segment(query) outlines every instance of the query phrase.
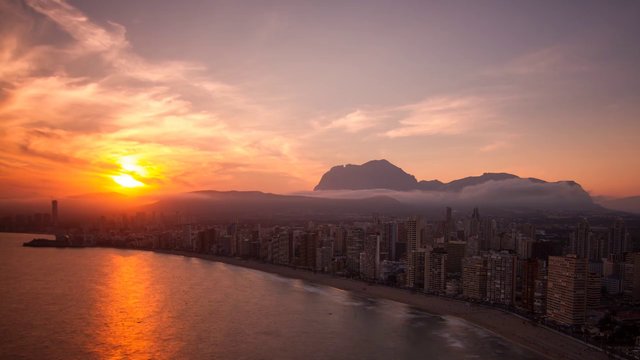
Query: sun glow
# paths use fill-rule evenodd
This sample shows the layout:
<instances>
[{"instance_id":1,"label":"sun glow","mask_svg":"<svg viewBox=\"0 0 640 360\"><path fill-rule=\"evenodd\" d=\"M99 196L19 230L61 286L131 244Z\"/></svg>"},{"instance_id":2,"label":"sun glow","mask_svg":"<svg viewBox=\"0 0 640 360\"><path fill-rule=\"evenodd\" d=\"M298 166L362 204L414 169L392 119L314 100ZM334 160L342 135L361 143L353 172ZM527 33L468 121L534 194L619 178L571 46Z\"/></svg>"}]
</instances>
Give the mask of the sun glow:
<instances>
[{"instance_id":1,"label":"sun glow","mask_svg":"<svg viewBox=\"0 0 640 360\"><path fill-rule=\"evenodd\" d=\"M128 174L124 174L115 176L117 175L112 176L112 179L117 183L122 186L126 188L130 188L141 187L145 185L145 184L137 180L132 176Z\"/></svg>"},{"instance_id":2,"label":"sun glow","mask_svg":"<svg viewBox=\"0 0 640 360\"><path fill-rule=\"evenodd\" d=\"M142 181L150 176L150 172L148 168L140 164L137 156L133 155L128 155L117 158L116 163L121 167L117 174L111 176L112 179L119 185L125 188L136 188L146 186L146 184Z\"/></svg>"},{"instance_id":3,"label":"sun glow","mask_svg":"<svg viewBox=\"0 0 640 360\"><path fill-rule=\"evenodd\" d=\"M148 170L144 167L138 164L138 159L133 156L125 156L120 158L118 162L123 170L130 173L134 173L140 176L144 177L148 175Z\"/></svg>"}]
</instances>

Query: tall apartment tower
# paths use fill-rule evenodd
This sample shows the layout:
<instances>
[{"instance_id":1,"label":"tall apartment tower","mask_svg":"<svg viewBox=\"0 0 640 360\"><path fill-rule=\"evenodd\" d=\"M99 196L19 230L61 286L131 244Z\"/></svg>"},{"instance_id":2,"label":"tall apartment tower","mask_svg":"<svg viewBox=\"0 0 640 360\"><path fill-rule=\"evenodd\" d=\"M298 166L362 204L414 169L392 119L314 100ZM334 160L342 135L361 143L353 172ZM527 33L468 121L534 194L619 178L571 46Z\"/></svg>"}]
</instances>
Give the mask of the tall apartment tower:
<instances>
[{"instance_id":1,"label":"tall apartment tower","mask_svg":"<svg viewBox=\"0 0 640 360\"><path fill-rule=\"evenodd\" d=\"M473 210L471 217L470 224L469 232L469 236L476 236L479 234L480 230L480 217L479 210L476 206Z\"/></svg>"},{"instance_id":2,"label":"tall apartment tower","mask_svg":"<svg viewBox=\"0 0 640 360\"><path fill-rule=\"evenodd\" d=\"M447 253L445 249L441 248L428 248L425 254L425 264L424 287L425 292L432 293L444 293L446 289L447 265Z\"/></svg>"},{"instance_id":3,"label":"tall apartment tower","mask_svg":"<svg viewBox=\"0 0 640 360\"><path fill-rule=\"evenodd\" d=\"M531 312L535 311L534 310L536 287L539 277L541 273L540 268L544 262L537 259L525 259L523 260L519 260L522 271L521 283L522 291L521 299L519 305L523 308Z\"/></svg>"},{"instance_id":4,"label":"tall apartment tower","mask_svg":"<svg viewBox=\"0 0 640 360\"><path fill-rule=\"evenodd\" d=\"M589 256L591 241L591 231L589 223L586 219L582 219L578 224L573 234L571 234L571 246L570 253L576 255L580 258L588 258Z\"/></svg>"},{"instance_id":5,"label":"tall apartment tower","mask_svg":"<svg viewBox=\"0 0 640 360\"><path fill-rule=\"evenodd\" d=\"M487 291L486 298L489 302L509 305L513 305L515 301L516 269L517 255L506 252L492 253L486 256L487 260Z\"/></svg>"},{"instance_id":6,"label":"tall apartment tower","mask_svg":"<svg viewBox=\"0 0 640 360\"><path fill-rule=\"evenodd\" d=\"M384 242L387 246L388 257L387 258L392 261L397 261L398 257L396 251L399 236L398 225L396 222L388 222L383 225L383 231L382 235L383 235Z\"/></svg>"},{"instance_id":7,"label":"tall apartment tower","mask_svg":"<svg viewBox=\"0 0 640 360\"><path fill-rule=\"evenodd\" d=\"M451 241L444 245L447 253L447 273L455 273L460 274L462 271L462 261L465 256L467 242L461 241Z\"/></svg>"},{"instance_id":8,"label":"tall apartment tower","mask_svg":"<svg viewBox=\"0 0 640 360\"><path fill-rule=\"evenodd\" d=\"M588 271L588 260L572 254L563 257L559 256L550 256L548 264L547 303L547 316L552 320L565 325L581 325L585 323L586 319L586 310L599 304L599 279Z\"/></svg>"},{"instance_id":9,"label":"tall apartment tower","mask_svg":"<svg viewBox=\"0 0 640 360\"><path fill-rule=\"evenodd\" d=\"M610 253L614 254L620 257L628 250L628 233L623 219L617 218L609 230L609 245Z\"/></svg>"},{"instance_id":10,"label":"tall apartment tower","mask_svg":"<svg viewBox=\"0 0 640 360\"><path fill-rule=\"evenodd\" d=\"M462 264L462 292L464 297L479 300L484 300L486 296L487 284L487 270L486 259L480 256L464 257Z\"/></svg>"},{"instance_id":11,"label":"tall apartment tower","mask_svg":"<svg viewBox=\"0 0 640 360\"><path fill-rule=\"evenodd\" d=\"M368 235L364 242L364 252L363 250L364 257L362 257L360 262L361 270L361 275L365 277L366 279L373 280L377 278L379 274L380 262L381 236L376 234L377 235Z\"/></svg>"},{"instance_id":12,"label":"tall apartment tower","mask_svg":"<svg viewBox=\"0 0 640 360\"><path fill-rule=\"evenodd\" d=\"M452 210L450 207L446 207L445 221L444 224L443 228L444 234L444 239L445 243L446 243L451 240L451 233L453 232L454 228L453 220L452 215Z\"/></svg>"},{"instance_id":13,"label":"tall apartment tower","mask_svg":"<svg viewBox=\"0 0 640 360\"><path fill-rule=\"evenodd\" d=\"M52 200L51 207L52 205L52 211L51 209L52 215L52 224L53 226L57 226L58 224L58 201L56 200Z\"/></svg>"},{"instance_id":14,"label":"tall apartment tower","mask_svg":"<svg viewBox=\"0 0 640 360\"><path fill-rule=\"evenodd\" d=\"M421 282L416 280L423 278L424 270L421 266L424 262L424 249L420 249L421 236L424 225L423 221L417 217L412 217L406 222L407 242L407 271L406 286L412 288L418 286Z\"/></svg>"}]
</instances>

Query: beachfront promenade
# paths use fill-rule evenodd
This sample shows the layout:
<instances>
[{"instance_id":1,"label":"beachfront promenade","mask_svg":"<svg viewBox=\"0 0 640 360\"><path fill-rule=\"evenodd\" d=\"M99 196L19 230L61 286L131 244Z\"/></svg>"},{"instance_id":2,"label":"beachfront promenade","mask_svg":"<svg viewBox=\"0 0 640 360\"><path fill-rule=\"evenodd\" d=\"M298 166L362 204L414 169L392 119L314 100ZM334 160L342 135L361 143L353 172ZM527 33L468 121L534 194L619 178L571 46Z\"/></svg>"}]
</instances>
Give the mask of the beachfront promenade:
<instances>
[{"instance_id":1,"label":"beachfront promenade","mask_svg":"<svg viewBox=\"0 0 640 360\"><path fill-rule=\"evenodd\" d=\"M380 285L372 285L362 281L333 276L332 275L250 260L180 251L156 251L160 253L187 256L248 268L306 281L353 292L366 297L382 298L403 303L436 315L458 317L529 349L549 359L569 359L573 360L600 359L609 359L605 353L576 339L535 323L506 311L464 301L419 293L413 293L404 289L396 288Z\"/></svg>"}]
</instances>

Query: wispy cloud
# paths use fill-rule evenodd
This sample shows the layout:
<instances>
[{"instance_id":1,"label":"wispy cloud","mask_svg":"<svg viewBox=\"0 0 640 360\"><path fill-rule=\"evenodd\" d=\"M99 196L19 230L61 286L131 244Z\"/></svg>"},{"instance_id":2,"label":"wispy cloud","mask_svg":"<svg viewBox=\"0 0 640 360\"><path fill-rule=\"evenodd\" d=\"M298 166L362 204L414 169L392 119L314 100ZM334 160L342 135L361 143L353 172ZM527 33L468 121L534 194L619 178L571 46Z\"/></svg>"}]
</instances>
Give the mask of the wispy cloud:
<instances>
[{"instance_id":1,"label":"wispy cloud","mask_svg":"<svg viewBox=\"0 0 640 360\"><path fill-rule=\"evenodd\" d=\"M371 112L358 109L347 114L324 124L318 121L312 122L316 129L323 130L337 129L345 131L349 133L356 133L373 127L377 125L379 119Z\"/></svg>"},{"instance_id":2,"label":"wispy cloud","mask_svg":"<svg viewBox=\"0 0 640 360\"><path fill-rule=\"evenodd\" d=\"M296 139L268 129L260 129L259 123L275 113L243 94L242 89L208 77L200 64L180 61L149 61L137 55L126 37L126 30L122 25L110 22L103 26L97 24L76 8L61 0L28 0L27 5L45 17L46 21L69 36L69 40L46 45L33 45L25 40L34 36L31 26L19 26L25 20L35 21L19 4L11 3L0 5L0 12L13 14L9 19L16 19L16 26L0 27L0 121L3 125L0 139L3 149L0 160L4 164L29 164L25 171L0 173L2 183L18 183L20 178L46 179L51 192L94 191L111 183L108 175L118 169L114 165L119 157L133 154L163 169L147 179L147 183L173 185L173 190L183 184L206 188L254 188L242 168L220 167L217 163L246 163L266 177L270 173L279 178L293 164L302 164L303 160L295 155ZM292 171L291 180L301 188L305 182L297 177L302 171ZM219 169L216 177L208 176L208 168ZM278 184L274 181L270 190L278 191ZM69 175L78 180L69 182Z\"/></svg>"},{"instance_id":3,"label":"wispy cloud","mask_svg":"<svg viewBox=\"0 0 640 360\"><path fill-rule=\"evenodd\" d=\"M395 110L404 114L398 122L398 126L385 132L384 135L391 138L431 135L453 135L467 132L476 126L489 120L493 114L487 105L487 100L482 98L461 96L463 97L440 97L427 99L418 103L400 107Z\"/></svg>"},{"instance_id":4,"label":"wispy cloud","mask_svg":"<svg viewBox=\"0 0 640 360\"><path fill-rule=\"evenodd\" d=\"M346 115L330 121L313 121L314 128L321 132L332 129L339 130L349 133L372 132L384 137L393 138L401 138L419 136L454 135L466 133L472 130L486 126L490 122L495 121L499 98L496 94L474 96L468 95L451 95L430 97L416 103L363 110L359 109L352 111Z\"/></svg>"},{"instance_id":5,"label":"wispy cloud","mask_svg":"<svg viewBox=\"0 0 640 360\"><path fill-rule=\"evenodd\" d=\"M497 151L512 147L515 140L520 137L518 134L496 134L496 138L492 141L481 147L479 150L486 153Z\"/></svg>"}]
</instances>

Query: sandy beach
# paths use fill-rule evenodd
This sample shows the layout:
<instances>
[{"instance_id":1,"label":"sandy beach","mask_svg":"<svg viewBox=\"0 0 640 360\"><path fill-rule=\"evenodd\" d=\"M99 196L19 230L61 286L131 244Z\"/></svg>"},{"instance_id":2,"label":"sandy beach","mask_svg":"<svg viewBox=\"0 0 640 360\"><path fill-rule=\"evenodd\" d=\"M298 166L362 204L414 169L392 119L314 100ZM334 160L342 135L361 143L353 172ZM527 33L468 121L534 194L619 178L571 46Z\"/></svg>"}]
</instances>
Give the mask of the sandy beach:
<instances>
[{"instance_id":1,"label":"sandy beach","mask_svg":"<svg viewBox=\"0 0 640 360\"><path fill-rule=\"evenodd\" d=\"M370 285L364 282L277 265L248 260L178 251L155 251L159 253L194 257L267 272L290 278L298 279L353 292L366 297L373 297L386 299L404 303L430 313L443 316L454 316L465 320L533 351L544 357L551 359L609 359L606 354L577 340L548 328L536 325L527 320L507 312L458 300L422 294L415 294L405 290L378 285Z\"/></svg>"}]
</instances>

